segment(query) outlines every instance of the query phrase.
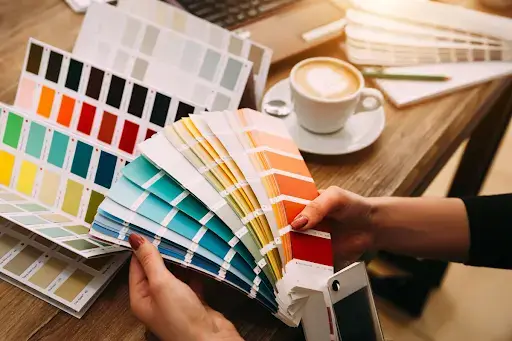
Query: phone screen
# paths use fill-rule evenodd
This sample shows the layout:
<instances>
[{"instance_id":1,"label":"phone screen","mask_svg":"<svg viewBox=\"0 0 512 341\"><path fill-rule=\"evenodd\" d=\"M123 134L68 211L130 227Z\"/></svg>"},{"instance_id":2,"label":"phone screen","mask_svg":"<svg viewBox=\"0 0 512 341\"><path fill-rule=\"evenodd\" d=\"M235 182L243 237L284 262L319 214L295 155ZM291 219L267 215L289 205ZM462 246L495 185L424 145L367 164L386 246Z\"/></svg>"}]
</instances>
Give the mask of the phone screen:
<instances>
[{"instance_id":1,"label":"phone screen","mask_svg":"<svg viewBox=\"0 0 512 341\"><path fill-rule=\"evenodd\" d=\"M337 321L339 337L341 341L378 341L377 336L375 332L375 328L372 316L371 305L368 296L367 287L364 287L355 292L334 304L333 306Z\"/></svg>"}]
</instances>

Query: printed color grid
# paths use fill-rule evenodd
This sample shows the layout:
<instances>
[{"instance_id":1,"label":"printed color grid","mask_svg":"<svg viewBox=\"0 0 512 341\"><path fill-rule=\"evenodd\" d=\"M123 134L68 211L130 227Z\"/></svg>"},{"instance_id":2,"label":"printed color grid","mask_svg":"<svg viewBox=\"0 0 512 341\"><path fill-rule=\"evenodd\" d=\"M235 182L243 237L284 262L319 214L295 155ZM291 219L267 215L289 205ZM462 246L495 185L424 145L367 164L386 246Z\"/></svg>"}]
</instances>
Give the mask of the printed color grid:
<instances>
[{"instance_id":1,"label":"printed color grid","mask_svg":"<svg viewBox=\"0 0 512 341\"><path fill-rule=\"evenodd\" d=\"M28 46L27 53L16 97L16 106L56 123L72 132L130 154L135 154L135 145L151 136L165 125L192 113L202 111L204 107L139 83L130 78L126 78L77 59L68 53L38 41L31 39ZM48 78L48 67L55 68L60 65L58 81L54 76ZM57 58L56 62L51 60Z\"/></svg>"},{"instance_id":2,"label":"printed color grid","mask_svg":"<svg viewBox=\"0 0 512 341\"><path fill-rule=\"evenodd\" d=\"M6 106L0 106L0 185L11 188L21 196L34 198L30 201L36 209L23 209L19 212L15 207L5 204L0 210L0 214L34 231L50 239L65 237L59 244L87 257L120 250L116 248L86 239L88 233L79 233L78 236L66 230L66 226L82 226L86 229L93 220L97 209L111 185L121 176L121 169L131 156L112 152L68 133L62 129L58 129L43 120L36 118L30 118L22 113ZM39 227L52 227L52 230L40 230ZM69 241L81 238L83 245L78 245L78 241ZM38 210L46 214L37 214Z\"/></svg>"},{"instance_id":3,"label":"printed color grid","mask_svg":"<svg viewBox=\"0 0 512 341\"><path fill-rule=\"evenodd\" d=\"M117 72L122 75L136 79L147 85L153 86L212 110L238 109L239 104L252 68L252 62L206 44L181 32L160 26L130 14L110 5L93 3L88 10L73 50L74 55ZM119 105L121 99L113 96L106 102L111 105Z\"/></svg>"},{"instance_id":4,"label":"printed color grid","mask_svg":"<svg viewBox=\"0 0 512 341\"><path fill-rule=\"evenodd\" d=\"M235 33L222 28L207 21L194 16L174 6L172 6L162 1L154 0L119 0L118 7L125 11L145 18L161 26L169 28L175 32L182 33L217 49L222 50L251 61L253 64L253 69L256 100L258 104L261 102L264 92L272 57L272 50L248 39L242 39Z\"/></svg>"}]
</instances>

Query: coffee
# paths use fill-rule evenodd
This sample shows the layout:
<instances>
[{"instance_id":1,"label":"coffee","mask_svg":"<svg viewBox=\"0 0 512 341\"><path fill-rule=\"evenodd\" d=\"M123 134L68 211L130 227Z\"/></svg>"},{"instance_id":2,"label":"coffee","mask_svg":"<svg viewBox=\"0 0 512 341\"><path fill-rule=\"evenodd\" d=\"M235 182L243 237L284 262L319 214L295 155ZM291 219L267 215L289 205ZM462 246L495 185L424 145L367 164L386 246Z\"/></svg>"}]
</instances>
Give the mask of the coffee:
<instances>
[{"instance_id":1,"label":"coffee","mask_svg":"<svg viewBox=\"0 0 512 341\"><path fill-rule=\"evenodd\" d=\"M360 87L359 77L349 69L335 62L326 60L313 60L300 66L295 72L294 81L305 94L317 98L331 100L341 99L356 93Z\"/></svg>"}]
</instances>

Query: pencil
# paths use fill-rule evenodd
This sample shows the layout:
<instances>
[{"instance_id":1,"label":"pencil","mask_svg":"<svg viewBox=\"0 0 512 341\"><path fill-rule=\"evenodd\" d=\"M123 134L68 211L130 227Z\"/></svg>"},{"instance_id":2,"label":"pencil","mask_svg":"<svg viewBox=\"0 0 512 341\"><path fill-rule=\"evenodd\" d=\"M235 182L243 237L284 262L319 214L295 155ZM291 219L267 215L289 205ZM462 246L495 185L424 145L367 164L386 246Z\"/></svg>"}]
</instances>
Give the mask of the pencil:
<instances>
[{"instance_id":1,"label":"pencil","mask_svg":"<svg viewBox=\"0 0 512 341\"><path fill-rule=\"evenodd\" d=\"M400 80L425 81L447 81L452 78L442 75L429 75L407 74L400 74L390 73L378 71L367 71L363 70L362 73L364 77L373 78L385 79Z\"/></svg>"}]
</instances>

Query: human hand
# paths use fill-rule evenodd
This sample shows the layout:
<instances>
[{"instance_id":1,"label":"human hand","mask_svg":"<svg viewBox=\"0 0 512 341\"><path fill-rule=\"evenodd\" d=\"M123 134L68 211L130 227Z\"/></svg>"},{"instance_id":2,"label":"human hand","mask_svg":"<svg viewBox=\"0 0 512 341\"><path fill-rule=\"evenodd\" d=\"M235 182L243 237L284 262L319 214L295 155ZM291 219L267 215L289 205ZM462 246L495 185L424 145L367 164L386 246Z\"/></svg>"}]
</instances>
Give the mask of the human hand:
<instances>
[{"instance_id":1,"label":"human hand","mask_svg":"<svg viewBox=\"0 0 512 341\"><path fill-rule=\"evenodd\" d=\"M333 247L335 255L346 261L356 261L367 250L372 249L376 247L376 226L372 219L373 210L373 206L370 199L358 195L335 186L331 186L327 190L321 191L319 196L308 204L300 214L295 219L291 224L292 228L296 230L307 230L313 228L319 223L324 220L328 220L334 228L332 230Z\"/></svg>"},{"instance_id":2,"label":"human hand","mask_svg":"<svg viewBox=\"0 0 512 341\"><path fill-rule=\"evenodd\" d=\"M136 317L141 321L155 334L163 341L185 341L208 340L238 341L242 340L232 323L225 319L223 315L204 305L192 289L173 275L165 266L162 258L155 246L142 237L136 234L131 234L129 238L130 244L134 251L134 255L131 260L129 278L129 287L131 308Z\"/></svg>"}]
</instances>

